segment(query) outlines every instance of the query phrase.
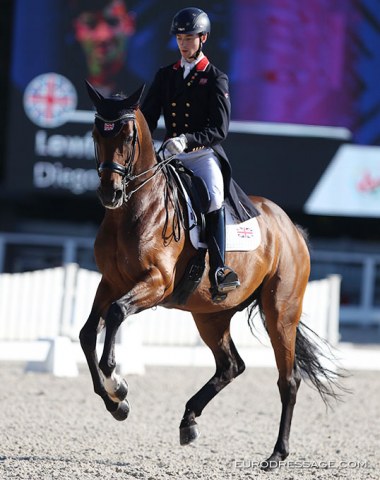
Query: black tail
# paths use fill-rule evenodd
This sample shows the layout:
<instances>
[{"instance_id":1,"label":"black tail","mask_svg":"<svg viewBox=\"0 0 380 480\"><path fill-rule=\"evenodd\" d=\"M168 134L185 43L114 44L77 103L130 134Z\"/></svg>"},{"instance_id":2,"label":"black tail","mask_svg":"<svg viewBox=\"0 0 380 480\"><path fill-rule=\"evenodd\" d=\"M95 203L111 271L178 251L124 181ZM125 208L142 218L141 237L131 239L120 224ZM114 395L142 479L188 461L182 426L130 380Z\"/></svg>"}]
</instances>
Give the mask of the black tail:
<instances>
[{"instance_id":1,"label":"black tail","mask_svg":"<svg viewBox=\"0 0 380 480\"><path fill-rule=\"evenodd\" d=\"M310 383L317 390L325 404L329 405L331 400L342 400L343 395L351 391L343 386L340 381L349 375L340 367L331 347L327 341L323 339L310 328L301 321L297 328L296 336L295 359L295 363L298 368L302 378ZM248 309L248 323L252 333L254 336L254 318L257 313L256 307L258 307L263 324L266 327L265 317L261 307L260 296L260 292L258 291L250 298L251 304Z\"/></svg>"},{"instance_id":2,"label":"black tail","mask_svg":"<svg viewBox=\"0 0 380 480\"><path fill-rule=\"evenodd\" d=\"M340 380L347 377L347 373L340 369L337 364L337 360L332 351L332 348L327 341L318 336L314 331L301 322L300 322L297 328L296 338L295 359L296 366L299 368L302 378L309 380L319 393L326 405L329 404L331 399L337 400L341 400L343 393L347 393L350 391L341 385ZM325 361L331 367L322 366ZM315 338L314 342L312 337Z\"/></svg>"}]
</instances>

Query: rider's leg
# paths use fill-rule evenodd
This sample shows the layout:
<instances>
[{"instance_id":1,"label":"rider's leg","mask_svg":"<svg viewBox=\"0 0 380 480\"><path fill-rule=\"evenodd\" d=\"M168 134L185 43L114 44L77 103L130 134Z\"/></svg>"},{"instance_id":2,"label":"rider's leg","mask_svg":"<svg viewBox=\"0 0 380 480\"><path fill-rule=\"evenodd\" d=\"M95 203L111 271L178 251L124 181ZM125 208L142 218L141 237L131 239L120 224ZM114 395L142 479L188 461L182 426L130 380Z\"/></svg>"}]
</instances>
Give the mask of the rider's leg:
<instances>
[{"instance_id":1,"label":"rider's leg","mask_svg":"<svg viewBox=\"0 0 380 480\"><path fill-rule=\"evenodd\" d=\"M226 298L224 294L240 286L237 274L229 267L225 265L225 250L226 246L225 237L225 222L224 207L209 213L206 216L207 241L209 249L209 256L210 270L209 275L211 286L211 291L214 301L220 301Z\"/></svg>"},{"instance_id":2,"label":"rider's leg","mask_svg":"<svg viewBox=\"0 0 380 480\"><path fill-rule=\"evenodd\" d=\"M225 254L225 222L223 205L224 195L224 183L219 160L215 153L210 149L204 149L197 152L179 155L178 157L186 167L191 169L195 174L202 178L205 182L209 192L211 200L209 210L206 216L206 225L209 253L210 271L209 275L211 286L210 290L214 301L218 302L226 299L226 292L237 288L240 284L236 274L231 268L225 266L224 262Z\"/></svg>"}]
</instances>

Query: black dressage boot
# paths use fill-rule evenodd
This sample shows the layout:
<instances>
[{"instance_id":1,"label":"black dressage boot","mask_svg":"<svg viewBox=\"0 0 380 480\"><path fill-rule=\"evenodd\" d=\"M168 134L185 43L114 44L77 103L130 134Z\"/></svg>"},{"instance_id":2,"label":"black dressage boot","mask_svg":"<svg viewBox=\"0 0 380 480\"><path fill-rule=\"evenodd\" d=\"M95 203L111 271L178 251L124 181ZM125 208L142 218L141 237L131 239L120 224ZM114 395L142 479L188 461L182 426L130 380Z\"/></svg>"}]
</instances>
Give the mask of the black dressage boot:
<instances>
[{"instance_id":1,"label":"black dressage boot","mask_svg":"<svg viewBox=\"0 0 380 480\"><path fill-rule=\"evenodd\" d=\"M224 206L220 209L212 212L206 215L207 244L208 244L210 268L209 277L211 285L210 291L212 299L215 303L219 303L227 297L227 293L239 287L240 285L237 275L232 269L224 264L225 260L225 221Z\"/></svg>"}]
</instances>

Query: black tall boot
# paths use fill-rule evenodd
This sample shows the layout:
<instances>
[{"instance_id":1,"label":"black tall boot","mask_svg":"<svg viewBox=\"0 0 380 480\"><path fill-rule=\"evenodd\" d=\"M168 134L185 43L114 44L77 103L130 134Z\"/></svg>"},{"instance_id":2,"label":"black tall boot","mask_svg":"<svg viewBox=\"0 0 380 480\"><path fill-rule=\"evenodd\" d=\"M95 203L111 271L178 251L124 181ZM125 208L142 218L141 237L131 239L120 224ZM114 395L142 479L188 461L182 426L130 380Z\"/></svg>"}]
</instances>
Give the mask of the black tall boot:
<instances>
[{"instance_id":1,"label":"black tall boot","mask_svg":"<svg viewBox=\"0 0 380 480\"><path fill-rule=\"evenodd\" d=\"M237 288L240 284L236 273L229 267L225 265L225 221L224 206L222 208L207 214L206 217L207 242L208 244L210 269L209 276L211 286L210 291L214 302L218 303L226 298L228 292Z\"/></svg>"}]
</instances>

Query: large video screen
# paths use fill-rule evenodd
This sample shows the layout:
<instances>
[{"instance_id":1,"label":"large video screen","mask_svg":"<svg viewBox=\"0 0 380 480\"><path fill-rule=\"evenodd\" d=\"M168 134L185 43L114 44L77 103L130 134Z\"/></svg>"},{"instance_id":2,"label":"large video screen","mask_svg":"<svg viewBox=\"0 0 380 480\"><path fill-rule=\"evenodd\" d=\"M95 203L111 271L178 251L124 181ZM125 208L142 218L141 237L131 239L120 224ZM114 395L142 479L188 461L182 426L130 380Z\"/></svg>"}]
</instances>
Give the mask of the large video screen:
<instances>
[{"instance_id":1,"label":"large video screen","mask_svg":"<svg viewBox=\"0 0 380 480\"><path fill-rule=\"evenodd\" d=\"M10 87L11 93L6 178L6 184L22 190L61 195L70 194L93 194L99 181L95 170L91 131L93 118L92 107L86 93L84 80L88 79L104 94L120 91L130 94L143 83L149 84L159 67L177 61L178 55L175 39L169 35L171 19L178 10L189 5L182 0L112 0L15 0ZM380 47L380 12L370 8L371 1L356 2L344 0L310 0L306 3L293 0L209 0L196 3L210 15L212 31L204 50L209 59L229 76L233 120L257 122L274 122L345 127L352 131L355 143L380 144L380 122L376 120L379 102L378 78Z\"/></svg>"}]
</instances>

